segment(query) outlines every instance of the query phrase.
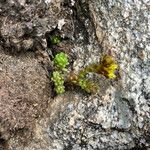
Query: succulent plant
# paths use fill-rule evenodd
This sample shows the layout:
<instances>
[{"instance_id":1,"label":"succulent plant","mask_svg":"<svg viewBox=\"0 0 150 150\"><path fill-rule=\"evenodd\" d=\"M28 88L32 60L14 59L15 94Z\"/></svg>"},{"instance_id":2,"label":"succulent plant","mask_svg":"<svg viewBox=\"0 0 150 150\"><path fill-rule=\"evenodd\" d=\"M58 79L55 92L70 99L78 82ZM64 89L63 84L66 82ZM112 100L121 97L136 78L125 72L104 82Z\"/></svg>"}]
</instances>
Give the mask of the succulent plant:
<instances>
[{"instance_id":1,"label":"succulent plant","mask_svg":"<svg viewBox=\"0 0 150 150\"><path fill-rule=\"evenodd\" d=\"M93 73L100 74L106 77L111 79L116 78L116 76L115 72L118 67L118 65L114 59L111 56L107 55L103 57L102 61L99 61L101 62L91 64L81 70L80 70L78 74L76 74L73 72L66 72L67 68L66 68L69 63L68 59L68 55L63 52L59 52L54 58L53 63L54 61L55 70L57 70L58 71L54 71L51 78L54 83L55 87L55 90L57 94L61 94L65 92L64 79L64 75L66 80L66 81L71 83L72 84L79 86L84 90L89 93L97 93L99 87L94 81L87 79L86 75L89 73Z\"/></svg>"},{"instance_id":2,"label":"succulent plant","mask_svg":"<svg viewBox=\"0 0 150 150\"><path fill-rule=\"evenodd\" d=\"M68 59L68 55L63 52L60 52L60 53L56 55L53 61L56 67L60 68L58 69L63 69L69 64Z\"/></svg>"},{"instance_id":3,"label":"succulent plant","mask_svg":"<svg viewBox=\"0 0 150 150\"><path fill-rule=\"evenodd\" d=\"M54 71L52 75L51 81L52 80L53 81L55 86L55 90L57 94L61 94L65 92L64 82L64 78L63 74L60 74L62 73L58 71Z\"/></svg>"},{"instance_id":4,"label":"succulent plant","mask_svg":"<svg viewBox=\"0 0 150 150\"><path fill-rule=\"evenodd\" d=\"M55 45L60 43L61 41L61 37L56 35L55 35L53 36L52 36L51 40L51 44Z\"/></svg>"}]
</instances>

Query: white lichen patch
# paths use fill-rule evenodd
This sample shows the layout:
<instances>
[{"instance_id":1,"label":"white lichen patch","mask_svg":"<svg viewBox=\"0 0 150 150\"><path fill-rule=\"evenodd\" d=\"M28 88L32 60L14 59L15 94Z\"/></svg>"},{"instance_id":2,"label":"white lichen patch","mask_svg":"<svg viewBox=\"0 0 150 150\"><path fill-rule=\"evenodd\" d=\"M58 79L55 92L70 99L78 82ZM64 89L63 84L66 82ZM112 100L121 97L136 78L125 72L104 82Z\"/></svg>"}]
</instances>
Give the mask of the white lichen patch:
<instances>
[{"instance_id":1,"label":"white lichen patch","mask_svg":"<svg viewBox=\"0 0 150 150\"><path fill-rule=\"evenodd\" d=\"M60 31L66 22L65 21L65 20L66 19L62 19L58 20L58 28Z\"/></svg>"},{"instance_id":2,"label":"white lichen patch","mask_svg":"<svg viewBox=\"0 0 150 150\"><path fill-rule=\"evenodd\" d=\"M75 0L71 0L71 5L74 6L75 2Z\"/></svg>"},{"instance_id":3,"label":"white lichen patch","mask_svg":"<svg viewBox=\"0 0 150 150\"><path fill-rule=\"evenodd\" d=\"M52 2L52 0L45 0L45 3L48 4Z\"/></svg>"}]
</instances>

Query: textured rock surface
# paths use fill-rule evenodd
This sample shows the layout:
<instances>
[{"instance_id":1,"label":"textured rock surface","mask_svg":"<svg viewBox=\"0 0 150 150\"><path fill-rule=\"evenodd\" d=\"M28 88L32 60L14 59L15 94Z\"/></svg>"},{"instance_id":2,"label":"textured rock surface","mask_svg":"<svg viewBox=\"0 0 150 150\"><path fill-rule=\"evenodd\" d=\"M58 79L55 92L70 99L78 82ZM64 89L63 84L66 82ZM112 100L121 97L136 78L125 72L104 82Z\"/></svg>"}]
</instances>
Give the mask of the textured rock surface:
<instances>
[{"instance_id":1,"label":"textured rock surface","mask_svg":"<svg viewBox=\"0 0 150 150\"><path fill-rule=\"evenodd\" d=\"M90 63L99 60L99 57L106 53L114 56L120 66L120 77L115 81L111 81L107 80L102 77L94 77L101 86L100 92L96 95L88 95L79 89L70 89L63 95L57 96L48 103L44 104L50 98L50 94L45 94L45 100L42 98L43 94L41 89L50 90L48 86L46 86L49 82L46 76L46 71L37 63L39 59L35 57L31 59L28 58L28 54L23 56L9 56L1 52L1 55L6 59L2 59L2 69L0 68L2 87L1 85L2 96L7 98L1 99L1 105L7 103L10 110L14 110L11 115L15 112L19 122L10 122L13 128L16 125L22 129L30 127L26 122L31 123L35 125L32 131L32 136L29 136L30 142L23 143L19 134L11 136L7 135L7 132L1 124L0 139L8 149L18 150L22 149L29 150L33 149L46 150L77 150L122 149L145 149L150 147L150 112L149 108L150 104L150 31L150 2L147 0L130 1L132 0L103 0L59 1L47 1L41 1L41 5L37 5L36 1L29 2L26 5L23 0L20 4L16 2L13 4L12 11L16 10L15 5L21 4L28 14L32 13L30 9L36 6L43 7L43 18L48 18L45 20L53 20L50 22L43 22L42 28L36 25L34 29L40 31L40 37L37 31L29 34L29 36L34 43L37 38L40 43L46 39L46 33L52 31L58 24L60 35L69 38L59 47L54 48L65 49L73 58L71 67L76 71ZM29 23L33 25L31 18L27 21L14 20L14 26L10 17L5 23L8 10L4 0L0 5L1 17L0 27L1 45L6 49L12 46L12 40L26 39L23 33L21 37L11 31L10 28L4 32L4 25L11 27L13 31L20 29L15 27L16 23L25 24ZM21 95L27 94L26 100L22 103L26 105L31 99L31 104L25 114L26 107L20 111L16 110L14 103L18 102L15 96L21 93ZM41 118L35 118L27 114L37 110L41 114L41 110L37 109L30 109L34 105L34 100L43 109L45 104L46 114ZM5 114L0 108L0 116L3 122L8 116L9 111ZM8 89L8 85L15 93L11 98L7 93ZM14 50L23 50L15 43ZM37 11L34 11L38 21L41 19ZM32 70L33 74L28 73L24 70ZM33 84L34 79L39 81L37 84ZM18 13L14 12L14 15L22 13L20 9ZM28 120L21 119L26 115ZM31 88L23 88L23 84ZM42 49L46 48L46 45L41 47ZM6 3L11 4L13 0ZM36 45L33 44L32 50ZM31 131L26 131L26 133L30 133ZM3 79L4 75L7 79ZM16 79L16 83L12 82ZM57 8L55 13L54 8ZM3 82L6 82L7 87ZM25 33L27 32L21 28ZM22 79L24 76L26 80ZM5 72L8 72L6 76ZM18 84L20 88L17 88Z\"/></svg>"},{"instance_id":2,"label":"textured rock surface","mask_svg":"<svg viewBox=\"0 0 150 150\"><path fill-rule=\"evenodd\" d=\"M13 131L18 131L14 134L22 136L22 143L27 142L28 138L32 133L32 129L34 126L35 119L45 115L45 110L50 99L50 95L51 91L49 88L49 80L45 71L41 66L37 59L35 57L33 53L30 53L17 56L13 56L6 54L1 50L0 59L0 115L0 139L7 140L12 136ZM23 137L25 138L23 141Z\"/></svg>"},{"instance_id":3,"label":"textured rock surface","mask_svg":"<svg viewBox=\"0 0 150 150\"><path fill-rule=\"evenodd\" d=\"M61 28L60 20L61 22L61 20L66 18L67 15L67 13L72 13L67 11L70 11L68 10L64 11L64 13L61 12L60 6L61 0L43 1L44 0L39 1L33 0L3 0L0 4L0 8L1 20L0 25L1 41L1 45L2 45L13 50L13 52L20 51L25 51L31 49L33 49L46 48L47 44L46 42L46 38L45 34L55 29L57 25ZM66 24L70 24L69 23L66 19ZM49 8L49 4L50 2L51 6ZM63 19L62 17L63 14ZM67 33L66 34L69 36Z\"/></svg>"}]
</instances>

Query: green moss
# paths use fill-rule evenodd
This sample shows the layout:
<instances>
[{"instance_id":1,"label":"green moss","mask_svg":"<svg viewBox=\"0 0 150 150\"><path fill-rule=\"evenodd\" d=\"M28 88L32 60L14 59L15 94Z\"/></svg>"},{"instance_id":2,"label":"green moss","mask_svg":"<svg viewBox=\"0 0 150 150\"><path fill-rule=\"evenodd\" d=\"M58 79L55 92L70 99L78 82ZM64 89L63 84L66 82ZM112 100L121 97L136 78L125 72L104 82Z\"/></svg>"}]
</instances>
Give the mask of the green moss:
<instances>
[{"instance_id":1,"label":"green moss","mask_svg":"<svg viewBox=\"0 0 150 150\"><path fill-rule=\"evenodd\" d=\"M118 66L118 65L115 60L114 60L112 56L107 55L103 57L102 61L101 61L98 63L91 64L88 66L84 68L79 72L79 76L83 78L84 76L85 78L86 74L91 72L103 75L104 76L107 78L114 79L112 78L116 78L115 71L117 70Z\"/></svg>"},{"instance_id":2,"label":"green moss","mask_svg":"<svg viewBox=\"0 0 150 150\"><path fill-rule=\"evenodd\" d=\"M107 56L103 56L105 57L103 58L101 63L100 66L99 70L98 70L100 74L104 75L106 78L110 78L111 79L116 78L115 72L118 67L118 65L115 61L111 56L105 55Z\"/></svg>"},{"instance_id":3,"label":"green moss","mask_svg":"<svg viewBox=\"0 0 150 150\"><path fill-rule=\"evenodd\" d=\"M89 93L96 93L97 92L99 88L97 84L89 80L85 79L79 79L78 81L78 85L84 90Z\"/></svg>"},{"instance_id":4,"label":"green moss","mask_svg":"<svg viewBox=\"0 0 150 150\"><path fill-rule=\"evenodd\" d=\"M99 91L99 86L95 83L92 81L90 81L86 79L86 75L89 73L93 73L100 74L106 77L106 78L110 78L111 79L116 78L115 72L118 67L118 66L114 59L110 56L107 55L103 57L102 61L99 61L101 62L91 64L81 70L80 70L78 74L75 74L71 73L68 79L72 84L75 84L79 86L84 90L89 93L97 93L98 89Z\"/></svg>"}]
</instances>

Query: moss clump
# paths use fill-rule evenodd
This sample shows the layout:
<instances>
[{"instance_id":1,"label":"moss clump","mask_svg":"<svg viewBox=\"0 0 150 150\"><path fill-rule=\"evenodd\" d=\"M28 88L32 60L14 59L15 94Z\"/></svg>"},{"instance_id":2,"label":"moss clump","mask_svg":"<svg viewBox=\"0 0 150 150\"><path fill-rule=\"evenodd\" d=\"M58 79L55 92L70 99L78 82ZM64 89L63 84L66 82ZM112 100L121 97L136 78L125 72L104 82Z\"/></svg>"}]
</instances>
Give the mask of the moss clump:
<instances>
[{"instance_id":1,"label":"moss clump","mask_svg":"<svg viewBox=\"0 0 150 150\"><path fill-rule=\"evenodd\" d=\"M96 93L97 92L99 88L97 84L92 81L85 79L79 79L78 82L77 82L80 87L84 90L89 93Z\"/></svg>"},{"instance_id":2,"label":"moss clump","mask_svg":"<svg viewBox=\"0 0 150 150\"><path fill-rule=\"evenodd\" d=\"M115 72L118 67L118 65L115 61L111 56L104 56L104 57L100 65L100 66L99 70L98 70L100 74L104 75L106 77L111 79L116 78Z\"/></svg>"},{"instance_id":3,"label":"moss clump","mask_svg":"<svg viewBox=\"0 0 150 150\"><path fill-rule=\"evenodd\" d=\"M98 62L100 63L95 63L88 66L83 69L79 72L79 76L83 78L84 76L85 78L86 74L91 72L103 75L104 76L107 78L114 79L112 78L116 78L115 71L117 70L118 66L118 65L115 60L114 60L112 56L107 55L103 57L102 61Z\"/></svg>"},{"instance_id":4,"label":"moss clump","mask_svg":"<svg viewBox=\"0 0 150 150\"><path fill-rule=\"evenodd\" d=\"M59 69L63 69L69 64L68 59L68 58L67 54L66 54L62 52L58 54L57 54L54 59L53 61L55 66L59 68Z\"/></svg>"},{"instance_id":5,"label":"moss clump","mask_svg":"<svg viewBox=\"0 0 150 150\"><path fill-rule=\"evenodd\" d=\"M89 93L97 93L97 92L99 88L99 86L95 83L93 81L87 80L86 75L89 73L93 73L100 74L106 77L107 78L111 79L116 78L115 72L118 67L117 63L116 62L111 56L107 55L103 57L102 61L99 61L101 62L91 64L81 70L80 71L78 75L72 74L74 73L70 74L70 75L68 79L69 81L70 82L81 87L84 90Z\"/></svg>"}]
</instances>

